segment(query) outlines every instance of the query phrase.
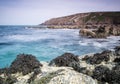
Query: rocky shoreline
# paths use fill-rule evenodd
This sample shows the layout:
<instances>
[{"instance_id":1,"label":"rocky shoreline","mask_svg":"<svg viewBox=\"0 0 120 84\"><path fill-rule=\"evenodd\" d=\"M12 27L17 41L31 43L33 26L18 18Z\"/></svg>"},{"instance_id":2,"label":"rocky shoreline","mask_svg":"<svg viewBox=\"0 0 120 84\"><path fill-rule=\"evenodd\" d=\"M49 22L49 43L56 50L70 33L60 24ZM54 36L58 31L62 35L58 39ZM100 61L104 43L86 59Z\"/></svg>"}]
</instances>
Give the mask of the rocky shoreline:
<instances>
[{"instance_id":1,"label":"rocky shoreline","mask_svg":"<svg viewBox=\"0 0 120 84\"><path fill-rule=\"evenodd\" d=\"M107 37L112 35L115 36L120 36L120 26L110 25L112 26L101 26L97 29L93 30L87 29L81 29L79 32L80 35L85 37L94 38L107 38Z\"/></svg>"},{"instance_id":2,"label":"rocky shoreline","mask_svg":"<svg viewBox=\"0 0 120 84\"><path fill-rule=\"evenodd\" d=\"M54 59L49 62L51 63L45 62L39 62L35 57L35 56L27 54L22 54L18 55L16 59L14 60L10 66L6 68L0 69L0 84L81 84L120 84L120 46L117 46L114 51L107 50L100 53L93 54L89 54L84 56L78 56L71 53L64 53L63 55L59 56Z\"/></svg>"},{"instance_id":3,"label":"rocky shoreline","mask_svg":"<svg viewBox=\"0 0 120 84\"><path fill-rule=\"evenodd\" d=\"M87 28L89 29L94 28L96 29L101 26L105 26L116 25L120 25L120 12L118 11L114 12L96 12L80 13L71 15L55 18L51 18L53 19L48 20L41 24L41 25L45 25L49 28L56 29L61 28L59 29L65 28L74 29Z\"/></svg>"}]
</instances>

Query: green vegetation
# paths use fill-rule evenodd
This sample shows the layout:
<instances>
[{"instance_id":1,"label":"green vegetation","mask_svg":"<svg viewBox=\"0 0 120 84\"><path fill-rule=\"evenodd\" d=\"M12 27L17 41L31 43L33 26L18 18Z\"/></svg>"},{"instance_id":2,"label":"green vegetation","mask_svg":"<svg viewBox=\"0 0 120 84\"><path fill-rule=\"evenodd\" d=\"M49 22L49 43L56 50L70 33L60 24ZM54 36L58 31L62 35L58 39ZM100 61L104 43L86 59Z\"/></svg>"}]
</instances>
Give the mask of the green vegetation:
<instances>
[{"instance_id":1,"label":"green vegetation","mask_svg":"<svg viewBox=\"0 0 120 84\"><path fill-rule=\"evenodd\" d=\"M103 13L105 12L101 13L103 12L99 12L97 13L90 13L90 16L89 14L86 18L85 16L85 21L83 22L86 22L90 20L93 21L98 21L96 22L103 21L104 21L106 17L110 18L114 18L118 17L116 18L120 17L120 12L107 12Z\"/></svg>"}]
</instances>

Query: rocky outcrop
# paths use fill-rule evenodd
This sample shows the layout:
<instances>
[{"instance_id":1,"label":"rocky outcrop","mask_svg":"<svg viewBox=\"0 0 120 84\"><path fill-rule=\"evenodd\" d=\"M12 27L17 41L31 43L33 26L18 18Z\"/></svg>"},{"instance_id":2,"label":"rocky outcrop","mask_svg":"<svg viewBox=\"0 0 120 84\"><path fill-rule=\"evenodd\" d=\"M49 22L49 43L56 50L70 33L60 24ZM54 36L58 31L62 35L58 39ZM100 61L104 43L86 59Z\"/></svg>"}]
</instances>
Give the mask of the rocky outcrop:
<instances>
[{"instance_id":1,"label":"rocky outcrop","mask_svg":"<svg viewBox=\"0 0 120 84\"><path fill-rule=\"evenodd\" d=\"M16 65L17 64L19 64L18 66L24 64L23 66L20 66L24 71L23 67L27 70L32 68L33 71L28 72L28 74L14 73L14 74L9 73L10 68L8 68L0 69L0 72L2 72L0 75L0 84L12 84L10 83L19 84L80 84L78 83L87 84L120 84L120 57L119 53L120 51L120 47L118 46L117 46L114 51L107 50L100 53L92 54L81 57L81 56L79 57L71 53L66 53L54 59L49 63L45 62L38 64L38 62L34 56L30 55L22 54L18 55L18 57L13 62L10 67L13 65L16 66L16 67L17 72L22 72L18 70L20 69L19 67L18 69ZM17 63L15 64L14 65L14 62ZM27 66L24 67L24 65L26 65ZM44 66L41 65L43 64ZM32 67L28 67L29 66L30 66ZM31 61L32 59L32 63ZM34 63L33 62L34 59ZM28 65L29 63L30 65ZM34 66L34 70L33 67ZM27 56L29 57L26 57ZM32 64L35 64L33 65ZM43 67L40 67L41 66Z\"/></svg>"},{"instance_id":2,"label":"rocky outcrop","mask_svg":"<svg viewBox=\"0 0 120 84\"><path fill-rule=\"evenodd\" d=\"M81 36L86 36L90 38L94 38L96 35L96 33L91 30L85 29L81 29L79 32Z\"/></svg>"},{"instance_id":3,"label":"rocky outcrop","mask_svg":"<svg viewBox=\"0 0 120 84\"><path fill-rule=\"evenodd\" d=\"M81 13L67 16L55 18L49 20L41 24L43 25L47 25L49 29L50 28L98 28L100 26L116 25L120 25L120 12L93 12L89 13Z\"/></svg>"},{"instance_id":4,"label":"rocky outcrop","mask_svg":"<svg viewBox=\"0 0 120 84\"><path fill-rule=\"evenodd\" d=\"M91 38L106 38L106 37L111 35L118 36L120 35L120 26L106 26L108 27L104 26L102 27L101 25L98 29L94 30L85 29L81 29L79 32L80 35L83 36Z\"/></svg>"},{"instance_id":5,"label":"rocky outcrop","mask_svg":"<svg viewBox=\"0 0 120 84\"><path fill-rule=\"evenodd\" d=\"M90 65L88 66L95 67L90 70L91 69L87 69L89 73L90 72L91 74L90 75L86 73L83 73L88 75L92 77L93 77L93 78L98 80L98 83L102 84L106 83L111 84L119 84L120 82L120 65L119 67L120 63L120 58L116 51L119 51L119 47L114 48L117 50L113 51L105 51L99 54L95 54L92 56L86 56L81 59L84 61L86 61L87 65L88 64Z\"/></svg>"},{"instance_id":6,"label":"rocky outcrop","mask_svg":"<svg viewBox=\"0 0 120 84\"><path fill-rule=\"evenodd\" d=\"M90 56L85 56L82 60L90 63L91 64L100 64L102 62L108 62L110 59L111 54L112 56L112 52L110 51L104 51L101 53L97 53L92 56L88 57Z\"/></svg>"},{"instance_id":7,"label":"rocky outcrop","mask_svg":"<svg viewBox=\"0 0 120 84\"><path fill-rule=\"evenodd\" d=\"M70 53L66 53L64 54L60 56L59 56L51 61L49 65L52 66L71 66L69 65L73 62L79 62L78 56L73 55L75 54Z\"/></svg>"},{"instance_id":8,"label":"rocky outcrop","mask_svg":"<svg viewBox=\"0 0 120 84\"><path fill-rule=\"evenodd\" d=\"M24 75L25 75L32 72L33 71L37 68L38 68L43 65L37 60L35 56L26 54L20 54L20 56L19 54L15 60L14 60L10 66L10 72L13 73L22 72L23 74Z\"/></svg>"},{"instance_id":9,"label":"rocky outcrop","mask_svg":"<svg viewBox=\"0 0 120 84\"><path fill-rule=\"evenodd\" d=\"M27 54L19 54L17 57L12 63L9 68L0 69L0 72L1 74L5 72L9 74L13 74L18 72L23 74L24 75L25 75L32 72L36 69L41 67L42 65L36 58L35 56Z\"/></svg>"}]
</instances>

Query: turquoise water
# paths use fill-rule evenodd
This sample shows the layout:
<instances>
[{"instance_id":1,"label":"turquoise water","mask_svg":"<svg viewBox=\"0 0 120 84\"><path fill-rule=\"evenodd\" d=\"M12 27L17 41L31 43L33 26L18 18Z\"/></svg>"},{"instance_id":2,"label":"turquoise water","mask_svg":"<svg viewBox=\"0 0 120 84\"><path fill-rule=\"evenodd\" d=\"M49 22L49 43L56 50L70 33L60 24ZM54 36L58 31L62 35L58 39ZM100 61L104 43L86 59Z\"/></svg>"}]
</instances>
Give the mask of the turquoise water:
<instances>
[{"instance_id":1,"label":"turquoise water","mask_svg":"<svg viewBox=\"0 0 120 84\"><path fill-rule=\"evenodd\" d=\"M4 67L9 66L11 62L15 59L17 55L21 53L32 54L36 56L40 61L49 61L54 58L66 52L70 52L75 54L77 55L81 55L89 53L93 53L102 51L106 49L111 49L115 46L119 44L120 37L113 37L115 36L110 37L107 39L94 39L82 38L79 34L79 29L31 29L27 28L27 30L25 26L0 26L0 68Z\"/></svg>"}]
</instances>

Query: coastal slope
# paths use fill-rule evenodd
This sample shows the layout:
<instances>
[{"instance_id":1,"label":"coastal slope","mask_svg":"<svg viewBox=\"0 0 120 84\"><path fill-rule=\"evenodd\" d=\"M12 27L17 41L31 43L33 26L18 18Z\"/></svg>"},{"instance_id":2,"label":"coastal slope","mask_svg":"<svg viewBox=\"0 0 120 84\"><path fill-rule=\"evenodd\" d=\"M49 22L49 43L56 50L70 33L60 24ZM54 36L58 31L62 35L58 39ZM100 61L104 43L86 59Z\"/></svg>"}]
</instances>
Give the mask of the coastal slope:
<instances>
[{"instance_id":1,"label":"coastal slope","mask_svg":"<svg viewBox=\"0 0 120 84\"><path fill-rule=\"evenodd\" d=\"M55 18L53 18L44 22L44 23L41 24L44 25L45 25L49 28L96 28L100 26L104 26L115 25L120 25L120 12L90 12L88 13L80 13L67 16Z\"/></svg>"}]
</instances>

